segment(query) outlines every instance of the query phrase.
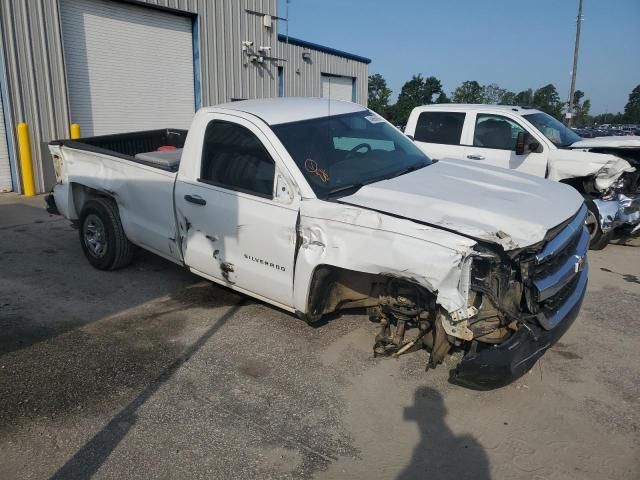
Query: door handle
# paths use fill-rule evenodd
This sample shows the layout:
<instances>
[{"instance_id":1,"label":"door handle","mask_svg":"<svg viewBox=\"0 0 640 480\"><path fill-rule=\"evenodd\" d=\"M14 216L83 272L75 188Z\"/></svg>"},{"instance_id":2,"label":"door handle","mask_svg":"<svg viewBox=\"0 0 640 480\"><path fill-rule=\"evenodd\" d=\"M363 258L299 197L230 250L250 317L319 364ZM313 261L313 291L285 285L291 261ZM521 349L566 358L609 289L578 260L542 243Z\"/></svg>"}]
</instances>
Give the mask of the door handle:
<instances>
[{"instance_id":1,"label":"door handle","mask_svg":"<svg viewBox=\"0 0 640 480\"><path fill-rule=\"evenodd\" d=\"M206 200L197 195L190 195L188 194L184 196L184 199L189 202L192 203L199 205L206 205Z\"/></svg>"},{"instance_id":2,"label":"door handle","mask_svg":"<svg viewBox=\"0 0 640 480\"><path fill-rule=\"evenodd\" d=\"M468 159L477 160L484 160L485 158L484 156L477 154L470 154L466 156Z\"/></svg>"}]
</instances>

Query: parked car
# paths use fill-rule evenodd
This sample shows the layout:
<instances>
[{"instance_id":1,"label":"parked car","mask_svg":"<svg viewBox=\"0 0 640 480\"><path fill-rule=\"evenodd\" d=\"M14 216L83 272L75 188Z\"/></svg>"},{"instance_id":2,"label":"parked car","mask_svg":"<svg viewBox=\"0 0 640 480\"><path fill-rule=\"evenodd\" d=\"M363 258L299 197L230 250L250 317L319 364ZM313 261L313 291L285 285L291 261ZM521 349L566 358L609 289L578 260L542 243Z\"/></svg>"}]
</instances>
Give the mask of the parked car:
<instances>
[{"instance_id":1,"label":"parked car","mask_svg":"<svg viewBox=\"0 0 640 480\"><path fill-rule=\"evenodd\" d=\"M437 159L454 159L470 161L479 166L497 166L568 184L582 194L589 210L587 224L590 234L590 248L595 249L605 248L616 229L621 228L632 234L640 231L640 137L632 137L621 147L614 141L585 142L569 128L546 113L531 108L490 105L437 104L418 107L412 111L405 131L428 156ZM585 145L598 145L592 148Z\"/></svg>"},{"instance_id":2,"label":"parked car","mask_svg":"<svg viewBox=\"0 0 640 480\"><path fill-rule=\"evenodd\" d=\"M482 390L503 385L525 373L567 329L577 316L588 283L586 209L581 195L557 183L493 167L481 168L468 162L432 162L417 146L384 119L357 104L319 99L288 98L242 101L199 110L188 132L172 129L51 142L49 147L55 166L57 182L48 200L50 212L59 212L78 226L80 243L88 261L96 268L110 270L124 267L131 261L134 245L147 249L205 278L286 310L313 324L329 313L349 308L368 308L370 318L381 325L373 347L376 355L398 355L425 345L431 352L428 367L436 366L454 347L466 353L452 374L452 381ZM410 340L405 335L411 328L415 333Z\"/></svg>"}]
</instances>

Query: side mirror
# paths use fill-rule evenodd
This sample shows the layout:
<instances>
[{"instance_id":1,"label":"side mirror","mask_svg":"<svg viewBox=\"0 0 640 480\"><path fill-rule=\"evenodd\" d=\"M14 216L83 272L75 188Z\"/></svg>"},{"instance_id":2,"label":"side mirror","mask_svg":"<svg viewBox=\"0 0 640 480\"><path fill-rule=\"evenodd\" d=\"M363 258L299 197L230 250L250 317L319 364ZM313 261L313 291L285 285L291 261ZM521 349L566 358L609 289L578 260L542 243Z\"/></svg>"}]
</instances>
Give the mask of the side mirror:
<instances>
[{"instance_id":1,"label":"side mirror","mask_svg":"<svg viewBox=\"0 0 640 480\"><path fill-rule=\"evenodd\" d=\"M517 135L515 150L516 155L523 155L525 152L525 133L527 132L519 132Z\"/></svg>"},{"instance_id":2,"label":"side mirror","mask_svg":"<svg viewBox=\"0 0 640 480\"><path fill-rule=\"evenodd\" d=\"M529 150L534 153L540 153L540 146L539 142L535 141L536 140L531 139L531 141L528 145Z\"/></svg>"},{"instance_id":3,"label":"side mirror","mask_svg":"<svg viewBox=\"0 0 640 480\"><path fill-rule=\"evenodd\" d=\"M517 136L515 151L516 155L524 155L527 151L531 152L535 152L539 149L540 145L528 132L519 132Z\"/></svg>"}]
</instances>

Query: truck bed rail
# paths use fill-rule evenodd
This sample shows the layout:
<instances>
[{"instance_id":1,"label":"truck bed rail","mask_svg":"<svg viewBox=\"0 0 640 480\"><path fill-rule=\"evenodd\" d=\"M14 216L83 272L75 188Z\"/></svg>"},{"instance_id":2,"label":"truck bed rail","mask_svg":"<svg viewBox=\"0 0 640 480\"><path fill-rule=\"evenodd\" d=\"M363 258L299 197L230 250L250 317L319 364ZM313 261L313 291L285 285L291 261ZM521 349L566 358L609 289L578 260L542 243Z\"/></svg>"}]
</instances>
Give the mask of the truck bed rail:
<instances>
[{"instance_id":1,"label":"truck bed rail","mask_svg":"<svg viewBox=\"0 0 640 480\"><path fill-rule=\"evenodd\" d=\"M134 162L173 172L177 171L178 166L167 167L135 158L136 154L156 151L160 146L172 146L178 148L183 148L187 134L187 130L168 128L164 129L122 133L82 138L74 140L70 139L54 140L48 144L53 145L59 145L81 150L113 156Z\"/></svg>"}]
</instances>

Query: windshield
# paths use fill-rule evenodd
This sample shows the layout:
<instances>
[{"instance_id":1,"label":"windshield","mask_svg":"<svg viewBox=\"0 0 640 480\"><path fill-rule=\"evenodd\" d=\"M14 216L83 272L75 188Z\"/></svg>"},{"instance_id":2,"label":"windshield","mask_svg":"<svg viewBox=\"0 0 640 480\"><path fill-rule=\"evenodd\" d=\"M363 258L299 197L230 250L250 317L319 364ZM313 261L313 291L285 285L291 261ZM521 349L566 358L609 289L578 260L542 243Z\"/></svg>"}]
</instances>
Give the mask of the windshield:
<instances>
[{"instance_id":1,"label":"windshield","mask_svg":"<svg viewBox=\"0 0 640 480\"><path fill-rule=\"evenodd\" d=\"M404 135L378 116L368 111L325 117L277 125L272 128L302 172L317 196L323 198L350 194L364 185L403 174L431 164L431 160Z\"/></svg>"},{"instance_id":2,"label":"windshield","mask_svg":"<svg viewBox=\"0 0 640 480\"><path fill-rule=\"evenodd\" d=\"M524 118L532 124L548 138L552 142L558 147L566 147L578 141L582 140L582 138L555 118L545 113L538 113L524 115Z\"/></svg>"}]
</instances>

